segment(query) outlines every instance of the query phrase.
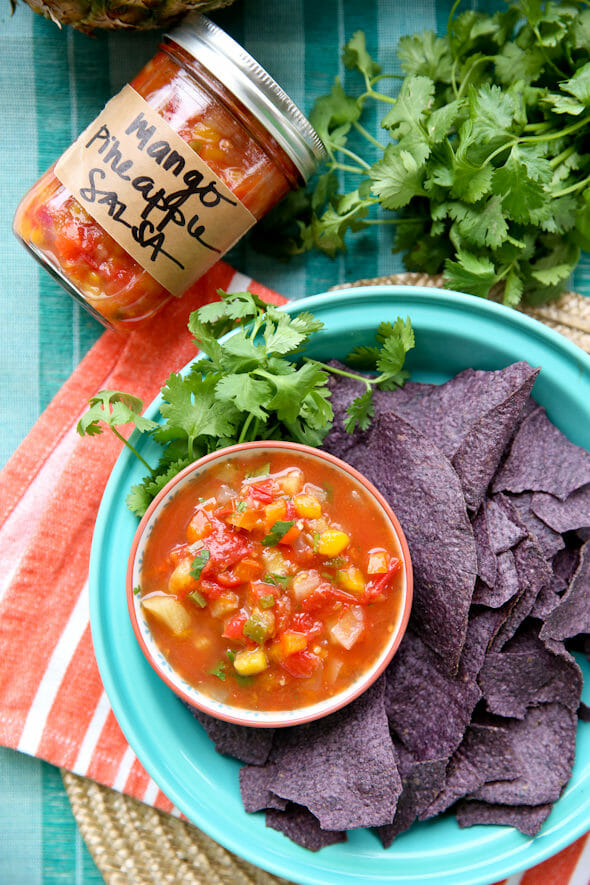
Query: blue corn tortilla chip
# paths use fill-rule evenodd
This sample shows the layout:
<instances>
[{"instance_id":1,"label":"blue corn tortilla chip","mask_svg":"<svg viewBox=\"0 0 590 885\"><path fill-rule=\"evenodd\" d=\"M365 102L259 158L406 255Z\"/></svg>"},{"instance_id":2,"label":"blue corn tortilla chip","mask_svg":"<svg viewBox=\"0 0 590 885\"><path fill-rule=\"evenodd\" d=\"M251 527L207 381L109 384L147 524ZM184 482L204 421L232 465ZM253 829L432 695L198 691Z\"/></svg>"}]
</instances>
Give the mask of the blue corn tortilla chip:
<instances>
[{"instance_id":1,"label":"blue corn tortilla chip","mask_svg":"<svg viewBox=\"0 0 590 885\"><path fill-rule=\"evenodd\" d=\"M406 757L399 760L399 767L402 783L402 792L399 798L392 823L376 828L377 834L384 848L389 847L397 836L408 829L417 819L419 815L431 802L441 789L444 782L447 763L447 758L435 759L418 762L406 750Z\"/></svg>"},{"instance_id":2,"label":"blue corn tortilla chip","mask_svg":"<svg viewBox=\"0 0 590 885\"><path fill-rule=\"evenodd\" d=\"M269 786L275 771L275 765L269 764L260 766L248 765L243 766L239 772L240 793L244 807L247 812L254 812L272 808L282 810L287 807L287 801L277 796L271 791Z\"/></svg>"},{"instance_id":3,"label":"blue corn tortilla chip","mask_svg":"<svg viewBox=\"0 0 590 885\"><path fill-rule=\"evenodd\" d=\"M280 746L275 747L274 776L270 779L269 788L274 794L308 808L326 831L378 826L391 821L402 788L384 706L385 679L381 678L362 695L344 709L307 725L285 730Z\"/></svg>"},{"instance_id":4,"label":"blue corn tortilla chip","mask_svg":"<svg viewBox=\"0 0 590 885\"><path fill-rule=\"evenodd\" d=\"M511 752L511 742L505 730L491 725L474 724L468 727L462 742L453 755L447 767L444 786L428 807L419 814L420 820L426 820L445 811L458 800L472 793L487 782L515 778L518 774L515 760Z\"/></svg>"},{"instance_id":5,"label":"blue corn tortilla chip","mask_svg":"<svg viewBox=\"0 0 590 885\"><path fill-rule=\"evenodd\" d=\"M551 651L538 637L533 630L529 629L513 638L501 652L489 652L479 673L478 680L488 711L504 717L523 719L529 707L542 703L559 702L575 712L579 705L582 685L582 674L574 659L562 646L561 655Z\"/></svg>"},{"instance_id":6,"label":"blue corn tortilla chip","mask_svg":"<svg viewBox=\"0 0 590 885\"><path fill-rule=\"evenodd\" d=\"M392 413L380 416L374 421L370 437L347 453L347 461L367 477L382 493L389 502L403 527L411 553L414 578L414 594L411 620L415 629L441 658L450 673L456 672L467 630L467 621L477 573L477 557L473 532L469 521L459 480L449 461L436 446L408 423Z\"/></svg>"},{"instance_id":7,"label":"blue corn tortilla chip","mask_svg":"<svg viewBox=\"0 0 590 885\"><path fill-rule=\"evenodd\" d=\"M457 820L460 827L464 828L480 824L490 824L511 826L517 829L525 835L534 836L538 834L543 824L551 812L552 804L547 804L531 806L523 805L515 806L494 804L470 800L459 802L455 811Z\"/></svg>"},{"instance_id":8,"label":"blue corn tortilla chip","mask_svg":"<svg viewBox=\"0 0 590 885\"><path fill-rule=\"evenodd\" d=\"M482 504L472 519L472 527L476 546L477 564L477 571L478 579L482 582L489 588L494 588L496 581L496 556L491 547L487 523L486 512L486 508Z\"/></svg>"},{"instance_id":9,"label":"blue corn tortilla chip","mask_svg":"<svg viewBox=\"0 0 590 885\"><path fill-rule=\"evenodd\" d=\"M520 590L518 596L508 604L508 613L507 618L494 638L493 644L494 650L500 650L514 635L522 622L531 614L542 587L551 583L552 571L538 546L529 538L517 545L513 552Z\"/></svg>"},{"instance_id":10,"label":"blue corn tortilla chip","mask_svg":"<svg viewBox=\"0 0 590 885\"><path fill-rule=\"evenodd\" d=\"M435 387L421 396L396 405L396 412L437 445L450 460L460 479L468 507L474 512L478 509L503 454L514 433L539 370L523 362L517 362L501 370L491 372L467 369L444 384Z\"/></svg>"},{"instance_id":11,"label":"blue corn tortilla chip","mask_svg":"<svg viewBox=\"0 0 590 885\"><path fill-rule=\"evenodd\" d=\"M540 548L546 559L550 560L559 550L563 549L565 543L560 533L553 530L535 515L531 508L533 494L528 492L515 495L504 495L504 498L510 502L513 512L517 513L520 520L527 530L529 536Z\"/></svg>"},{"instance_id":12,"label":"blue corn tortilla chip","mask_svg":"<svg viewBox=\"0 0 590 885\"><path fill-rule=\"evenodd\" d=\"M500 720L506 723L498 726L505 729L510 741L511 751L518 763L520 773L516 778L487 783L470 794L471 798L495 804L514 805L538 805L556 802L570 777L574 758L577 720L576 714L560 703L550 703L530 708L524 719Z\"/></svg>"},{"instance_id":13,"label":"blue corn tortilla chip","mask_svg":"<svg viewBox=\"0 0 590 885\"><path fill-rule=\"evenodd\" d=\"M569 441L549 419L542 407L537 407L522 423L513 441L507 458L493 480L492 487L493 492L506 491L516 493L528 491L549 493L564 501L574 490L590 483L590 453Z\"/></svg>"},{"instance_id":14,"label":"blue corn tortilla chip","mask_svg":"<svg viewBox=\"0 0 590 885\"><path fill-rule=\"evenodd\" d=\"M541 638L547 637L559 640L570 638L582 633L590 633L590 542L587 541L581 549L579 565L566 592L560 600L558 604L548 616L540 632Z\"/></svg>"},{"instance_id":15,"label":"blue corn tortilla chip","mask_svg":"<svg viewBox=\"0 0 590 885\"><path fill-rule=\"evenodd\" d=\"M474 592L473 603L494 608L500 608L511 600L518 594L520 589L519 578L515 563L514 555L511 550L507 550L496 557L496 580L494 586L490 587L482 583L477 584Z\"/></svg>"},{"instance_id":16,"label":"blue corn tortilla chip","mask_svg":"<svg viewBox=\"0 0 590 885\"><path fill-rule=\"evenodd\" d=\"M256 765L262 765L267 761L273 742L274 729L268 729L243 726L216 719L187 704L188 708L200 723L214 744L216 749L220 754L231 756L243 762Z\"/></svg>"},{"instance_id":17,"label":"blue corn tortilla chip","mask_svg":"<svg viewBox=\"0 0 590 885\"><path fill-rule=\"evenodd\" d=\"M532 498L531 507L536 516L556 532L563 533L589 527L590 523L590 485L586 485L572 492L564 501L550 494L538 492Z\"/></svg>"},{"instance_id":18,"label":"blue corn tortilla chip","mask_svg":"<svg viewBox=\"0 0 590 885\"><path fill-rule=\"evenodd\" d=\"M321 828L318 821L307 808L290 803L285 810L270 809L266 813L266 825L282 833L294 842L311 851L315 852L327 846L344 842L347 837L345 831L329 831Z\"/></svg>"},{"instance_id":19,"label":"blue corn tortilla chip","mask_svg":"<svg viewBox=\"0 0 590 885\"><path fill-rule=\"evenodd\" d=\"M498 555L513 548L521 541L528 537L528 532L507 498L503 494L498 494L486 500L486 512L489 541L493 552Z\"/></svg>"},{"instance_id":20,"label":"blue corn tortilla chip","mask_svg":"<svg viewBox=\"0 0 590 885\"><path fill-rule=\"evenodd\" d=\"M449 675L441 666L439 657L412 631L408 631L386 673L385 707L391 727L417 761L448 758L460 743L481 694L474 675L468 674Z\"/></svg>"}]
</instances>

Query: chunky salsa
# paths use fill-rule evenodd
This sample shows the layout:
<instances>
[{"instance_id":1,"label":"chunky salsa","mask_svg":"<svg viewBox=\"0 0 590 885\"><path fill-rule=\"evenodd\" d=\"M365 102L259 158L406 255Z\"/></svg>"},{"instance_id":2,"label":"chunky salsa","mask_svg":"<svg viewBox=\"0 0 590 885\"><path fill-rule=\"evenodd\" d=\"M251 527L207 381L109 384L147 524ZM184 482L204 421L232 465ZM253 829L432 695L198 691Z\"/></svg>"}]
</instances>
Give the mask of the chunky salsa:
<instances>
[{"instance_id":1,"label":"chunky salsa","mask_svg":"<svg viewBox=\"0 0 590 885\"><path fill-rule=\"evenodd\" d=\"M156 522L145 547L141 571L141 606L156 642L175 671L205 694L233 706L262 710L281 710L304 707L347 689L381 654L399 620L403 572L398 542L384 512L370 499L366 490L337 468L309 457L294 466L292 453L273 451L214 465L177 493Z\"/></svg>"},{"instance_id":2,"label":"chunky salsa","mask_svg":"<svg viewBox=\"0 0 590 885\"><path fill-rule=\"evenodd\" d=\"M297 169L267 131L242 107L181 48L171 41L130 82L133 87L190 146L258 220L290 190L302 182ZM132 328L158 311L171 298L170 294L95 221L54 175L52 167L39 179L18 207L14 222L15 233L41 261L53 269L71 293L77 296L105 323L120 329Z\"/></svg>"}]
</instances>

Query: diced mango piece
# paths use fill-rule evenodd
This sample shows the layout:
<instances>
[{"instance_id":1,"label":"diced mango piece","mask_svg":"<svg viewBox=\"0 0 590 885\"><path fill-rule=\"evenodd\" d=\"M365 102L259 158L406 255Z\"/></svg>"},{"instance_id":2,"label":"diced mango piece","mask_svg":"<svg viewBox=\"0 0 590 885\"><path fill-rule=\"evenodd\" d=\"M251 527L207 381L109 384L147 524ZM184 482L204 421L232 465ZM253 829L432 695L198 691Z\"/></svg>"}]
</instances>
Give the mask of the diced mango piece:
<instances>
[{"instance_id":1,"label":"diced mango piece","mask_svg":"<svg viewBox=\"0 0 590 885\"><path fill-rule=\"evenodd\" d=\"M264 513L265 511L264 519L265 527L268 532L271 529L275 522L284 520L286 515L286 502L284 499L280 499L265 506Z\"/></svg>"},{"instance_id":2,"label":"diced mango piece","mask_svg":"<svg viewBox=\"0 0 590 885\"><path fill-rule=\"evenodd\" d=\"M191 544L208 536L212 530L212 524L203 510L198 510L191 520L187 527L186 534L187 541Z\"/></svg>"},{"instance_id":3,"label":"diced mango piece","mask_svg":"<svg viewBox=\"0 0 590 885\"><path fill-rule=\"evenodd\" d=\"M268 668L268 660L264 651L262 648L252 650L244 649L238 652L235 657L233 663L234 668L239 674L245 676L259 674Z\"/></svg>"},{"instance_id":4,"label":"diced mango piece","mask_svg":"<svg viewBox=\"0 0 590 885\"><path fill-rule=\"evenodd\" d=\"M349 536L344 532L334 529L328 529L320 534L318 545L318 551L320 555L328 557L334 557L343 552L350 542Z\"/></svg>"},{"instance_id":5,"label":"diced mango piece","mask_svg":"<svg viewBox=\"0 0 590 885\"><path fill-rule=\"evenodd\" d=\"M181 603L175 598L169 595L163 595L159 596L149 596L142 599L141 602L143 608L164 623L173 634L177 635L183 633L189 629L191 625L191 620L190 616Z\"/></svg>"},{"instance_id":6,"label":"diced mango piece","mask_svg":"<svg viewBox=\"0 0 590 885\"><path fill-rule=\"evenodd\" d=\"M372 575L375 574L383 574L387 572L389 568L389 559L385 550L371 550L369 556L367 570L368 574Z\"/></svg>"},{"instance_id":7,"label":"diced mango piece","mask_svg":"<svg viewBox=\"0 0 590 885\"><path fill-rule=\"evenodd\" d=\"M281 650L284 656L286 657L300 651L306 648L308 643L308 638L306 634L293 631L286 631L280 635Z\"/></svg>"},{"instance_id":8,"label":"diced mango piece","mask_svg":"<svg viewBox=\"0 0 590 885\"><path fill-rule=\"evenodd\" d=\"M177 564L168 581L168 593L176 595L184 595L195 587L196 582L190 573L192 562L192 558L183 558Z\"/></svg>"},{"instance_id":9,"label":"diced mango piece","mask_svg":"<svg viewBox=\"0 0 590 885\"><path fill-rule=\"evenodd\" d=\"M314 519L320 517L321 513L321 504L319 500L310 494L298 494L293 499L293 503L297 512L300 517Z\"/></svg>"},{"instance_id":10,"label":"diced mango piece","mask_svg":"<svg viewBox=\"0 0 590 885\"><path fill-rule=\"evenodd\" d=\"M338 584L341 588L353 594L361 594L365 588L365 581L362 573L358 567L351 565L338 571L336 576Z\"/></svg>"},{"instance_id":11,"label":"diced mango piece","mask_svg":"<svg viewBox=\"0 0 590 885\"><path fill-rule=\"evenodd\" d=\"M242 511L238 510L231 513L226 519L228 523L238 528L250 531L256 526L259 520L260 512L256 509L252 508L248 508Z\"/></svg>"}]
</instances>

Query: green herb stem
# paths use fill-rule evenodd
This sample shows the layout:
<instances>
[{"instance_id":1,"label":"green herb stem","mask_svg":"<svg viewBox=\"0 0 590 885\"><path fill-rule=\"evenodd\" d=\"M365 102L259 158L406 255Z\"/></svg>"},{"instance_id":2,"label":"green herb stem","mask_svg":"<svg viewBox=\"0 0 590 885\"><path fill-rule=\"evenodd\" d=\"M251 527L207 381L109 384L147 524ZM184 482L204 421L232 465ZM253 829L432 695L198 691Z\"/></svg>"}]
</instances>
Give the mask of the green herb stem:
<instances>
[{"instance_id":1,"label":"green herb stem","mask_svg":"<svg viewBox=\"0 0 590 885\"><path fill-rule=\"evenodd\" d=\"M356 131L357 131L362 135L372 144L380 150L385 151L385 146L383 145L374 137L360 124L354 120L353 125Z\"/></svg>"},{"instance_id":2,"label":"green herb stem","mask_svg":"<svg viewBox=\"0 0 590 885\"><path fill-rule=\"evenodd\" d=\"M153 469L130 442L115 427L111 426L110 428L114 434L124 445L128 447L132 453L136 456L145 467L149 470L150 474L154 473Z\"/></svg>"}]
</instances>

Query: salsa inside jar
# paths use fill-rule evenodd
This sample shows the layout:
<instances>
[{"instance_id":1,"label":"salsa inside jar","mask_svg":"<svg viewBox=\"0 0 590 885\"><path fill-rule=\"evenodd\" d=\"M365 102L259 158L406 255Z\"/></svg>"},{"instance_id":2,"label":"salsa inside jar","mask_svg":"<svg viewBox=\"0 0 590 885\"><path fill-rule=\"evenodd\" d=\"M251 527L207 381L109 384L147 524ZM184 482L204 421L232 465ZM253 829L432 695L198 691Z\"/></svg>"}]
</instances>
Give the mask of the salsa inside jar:
<instances>
[{"instance_id":1,"label":"salsa inside jar","mask_svg":"<svg viewBox=\"0 0 590 885\"><path fill-rule=\"evenodd\" d=\"M163 47L131 81L131 86L189 145L256 219L260 219L291 189L300 186L302 178L294 164L260 122L195 60L168 38ZM157 312L173 296L103 228L57 178L52 166L25 195L15 214L14 232L40 262L49 268L67 290L104 324L122 331L131 330Z\"/></svg>"},{"instance_id":2,"label":"salsa inside jar","mask_svg":"<svg viewBox=\"0 0 590 885\"><path fill-rule=\"evenodd\" d=\"M174 671L195 688L215 700L235 707L266 711L297 709L318 703L350 687L376 662L398 629L403 599L404 573L398 540L386 513L354 477L318 457L293 457L293 452L269 449L262 453L243 453L226 461L209 465L174 496L155 522L144 547L139 584L134 589L153 638Z\"/></svg>"}]
</instances>

